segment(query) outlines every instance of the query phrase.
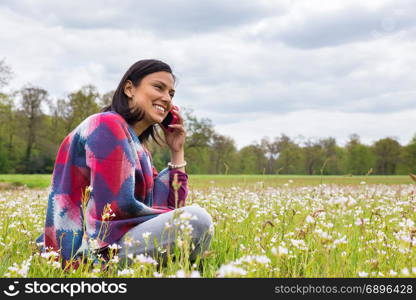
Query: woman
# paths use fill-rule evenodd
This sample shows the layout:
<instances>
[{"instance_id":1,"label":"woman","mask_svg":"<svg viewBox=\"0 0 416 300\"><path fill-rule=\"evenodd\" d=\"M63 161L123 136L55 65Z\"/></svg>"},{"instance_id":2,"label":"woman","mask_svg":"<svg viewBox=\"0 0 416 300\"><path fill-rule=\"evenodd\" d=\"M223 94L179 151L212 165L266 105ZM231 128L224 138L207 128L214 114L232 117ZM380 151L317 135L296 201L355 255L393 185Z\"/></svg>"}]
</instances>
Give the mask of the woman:
<instances>
[{"instance_id":1,"label":"woman","mask_svg":"<svg viewBox=\"0 0 416 300\"><path fill-rule=\"evenodd\" d=\"M157 255L157 250L172 249L175 242L175 234L164 234L171 223L170 231L177 232L177 227L172 221L177 210L193 215L189 221L193 227L192 237L195 247L191 254L191 260L208 247L211 237L212 221L210 215L202 208L195 206L184 206L188 190L184 156L185 131L182 117L178 110L173 109L171 113L176 115L178 122L166 128L162 125L166 143L170 150L171 160L168 167L158 174L151 162L151 157L145 145L151 138L158 141L156 126L164 120L173 106L174 86L175 78L170 67L163 62L156 60L141 60L131 66L121 80L113 97L111 104L100 113L88 117L65 138L59 149L54 168L51 191L49 196L44 233L37 240L47 250L59 250L64 263L90 250L105 253L108 246L118 242L120 247L118 255L122 258L147 252L153 256ZM87 193L89 202L81 200Z\"/></svg>"}]
</instances>

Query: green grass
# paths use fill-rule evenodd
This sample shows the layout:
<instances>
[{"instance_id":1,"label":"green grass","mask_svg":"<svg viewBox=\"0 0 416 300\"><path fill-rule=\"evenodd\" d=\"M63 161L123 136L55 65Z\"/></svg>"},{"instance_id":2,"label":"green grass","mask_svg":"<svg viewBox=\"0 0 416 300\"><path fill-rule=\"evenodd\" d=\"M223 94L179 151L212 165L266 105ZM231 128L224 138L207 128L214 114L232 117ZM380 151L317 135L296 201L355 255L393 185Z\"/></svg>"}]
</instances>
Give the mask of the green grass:
<instances>
[{"instance_id":1,"label":"green grass","mask_svg":"<svg viewBox=\"0 0 416 300\"><path fill-rule=\"evenodd\" d=\"M408 184L412 183L411 177L402 175L390 176L379 176L375 175L367 176L324 176L314 175L310 176L306 175L189 175L189 182L190 188L202 188L212 186L230 187L231 186L244 186L251 187L260 182L266 187L276 187L288 183L288 180L293 180L292 185L300 186L309 185L318 185L322 183L327 184L356 185L364 181L369 184ZM30 188L45 188L49 186L51 181L51 175L45 174L32 174L28 175L16 174L0 174L0 182L4 182L16 185L25 185Z\"/></svg>"},{"instance_id":2,"label":"green grass","mask_svg":"<svg viewBox=\"0 0 416 300\"><path fill-rule=\"evenodd\" d=\"M213 219L215 230L209 251L205 253L202 267L189 264L189 248L185 238L180 249L175 249L176 260L169 260L166 266L148 264L138 261L126 268L110 262L107 271L87 263L75 271L63 272L53 259L37 255L35 239L44 229L44 221L47 202L47 189L0 191L0 245L0 277L141 277L190 275L197 270L202 277L230 276L237 277L411 277L416 275L416 254L412 240L415 232L414 185L334 185L295 186L295 182L265 189L263 185L258 183L252 186L238 186L242 182L237 178L233 187L217 187L209 179L199 183L206 188L192 188L188 196L187 204L197 204L206 209Z\"/></svg>"},{"instance_id":3,"label":"green grass","mask_svg":"<svg viewBox=\"0 0 416 300\"><path fill-rule=\"evenodd\" d=\"M141 277L190 275L193 270L203 277L231 276L239 277L411 277L416 275L416 255L415 248L416 216L414 194L416 187L408 176L331 176L257 175L191 175L187 205L196 204L206 209L212 217L215 228L209 251L205 253L201 266L190 265L188 260L189 250L186 237L182 239L182 248L175 249L177 260L168 262L166 266L148 264L138 261L126 269L110 262L107 270L102 270L99 265L91 268L89 263L76 270L65 273L53 259L37 255L35 239L44 229L44 225L50 175L0 175L0 181L26 185L35 189L0 190L0 277Z\"/></svg>"},{"instance_id":4,"label":"green grass","mask_svg":"<svg viewBox=\"0 0 416 300\"><path fill-rule=\"evenodd\" d=\"M212 185L226 187L239 185L240 186L252 186L257 183L262 182L264 186L276 187L286 184L289 180L293 180L292 186L318 185L322 183L327 184L357 185L364 181L369 184L409 184L413 182L409 176L398 175L392 176L379 176L375 175L369 176L331 176L309 175L190 175L189 179L190 185L199 188L208 185Z\"/></svg>"},{"instance_id":5,"label":"green grass","mask_svg":"<svg viewBox=\"0 0 416 300\"><path fill-rule=\"evenodd\" d=\"M16 186L21 185L25 185L30 188L45 188L49 186L50 184L51 179L51 175L49 174L0 174L0 182L10 183L11 184Z\"/></svg>"}]
</instances>

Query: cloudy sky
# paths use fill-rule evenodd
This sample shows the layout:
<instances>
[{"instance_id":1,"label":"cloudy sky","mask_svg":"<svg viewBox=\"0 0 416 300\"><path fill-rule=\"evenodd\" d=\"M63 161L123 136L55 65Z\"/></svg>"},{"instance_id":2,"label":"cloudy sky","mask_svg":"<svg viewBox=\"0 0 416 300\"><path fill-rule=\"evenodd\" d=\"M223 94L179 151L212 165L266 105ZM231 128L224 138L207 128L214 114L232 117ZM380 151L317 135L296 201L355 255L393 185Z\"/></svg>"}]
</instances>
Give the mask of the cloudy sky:
<instances>
[{"instance_id":1,"label":"cloudy sky","mask_svg":"<svg viewBox=\"0 0 416 300\"><path fill-rule=\"evenodd\" d=\"M181 0L126 1L120 0L66 1L2 0L0 4L0 57L12 68L14 75L8 89L17 89L28 83L45 88L55 100L86 84L93 84L102 93L115 89L126 69L137 60L145 58L158 58L170 64L179 79L174 100L181 106L193 109L196 116L211 119L218 132L233 137L239 148L267 136L274 137L284 133L294 138L335 137L342 146L351 134L356 132L366 144L383 137L396 137L401 144L406 144L416 132L414 127L416 116L416 6L414 0L406 1L301 0L285 1L259 0L219 0L203 1Z\"/></svg>"}]
</instances>

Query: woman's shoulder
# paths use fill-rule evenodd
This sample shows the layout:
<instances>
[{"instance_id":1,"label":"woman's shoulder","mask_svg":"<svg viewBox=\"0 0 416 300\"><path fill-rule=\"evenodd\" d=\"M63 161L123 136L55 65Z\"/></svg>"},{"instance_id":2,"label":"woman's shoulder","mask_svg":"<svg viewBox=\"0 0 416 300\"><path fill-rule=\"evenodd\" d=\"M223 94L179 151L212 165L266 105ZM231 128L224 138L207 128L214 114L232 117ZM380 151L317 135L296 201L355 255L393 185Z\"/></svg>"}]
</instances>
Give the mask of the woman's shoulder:
<instances>
[{"instance_id":1,"label":"woman's shoulder","mask_svg":"<svg viewBox=\"0 0 416 300\"><path fill-rule=\"evenodd\" d=\"M88 122L92 122L90 121L98 122L102 122L107 123L105 122L112 123L123 124L123 126L126 122L123 117L119 114L115 112L111 111L107 111L105 112L101 112L91 115L84 120Z\"/></svg>"},{"instance_id":2,"label":"woman's shoulder","mask_svg":"<svg viewBox=\"0 0 416 300\"><path fill-rule=\"evenodd\" d=\"M101 132L107 131L111 131L118 136L122 135L126 133L126 128L129 126L122 116L115 112L109 111L107 112L102 112L91 115L88 117L80 124L78 129L80 134L85 138L97 130Z\"/></svg>"}]
</instances>

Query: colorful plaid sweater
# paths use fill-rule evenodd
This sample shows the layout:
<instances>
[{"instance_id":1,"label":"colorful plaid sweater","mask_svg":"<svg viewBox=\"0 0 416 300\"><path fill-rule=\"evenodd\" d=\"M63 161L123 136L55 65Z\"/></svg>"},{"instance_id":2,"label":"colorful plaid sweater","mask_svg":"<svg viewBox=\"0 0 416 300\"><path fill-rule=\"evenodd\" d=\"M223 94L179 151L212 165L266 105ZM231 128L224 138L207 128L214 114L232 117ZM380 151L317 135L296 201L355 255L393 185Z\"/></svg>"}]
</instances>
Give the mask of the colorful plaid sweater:
<instances>
[{"instance_id":1,"label":"colorful plaid sweater","mask_svg":"<svg viewBox=\"0 0 416 300\"><path fill-rule=\"evenodd\" d=\"M53 173L51 191L49 196L44 233L36 241L43 246L57 251L59 248L64 261L87 249L92 238L100 249L116 242L131 228L160 214L175 209L175 192L172 186L175 173L181 185L177 192L178 198L178 207L185 205L185 200L188 192L187 183L188 178L187 174L178 170L165 169L158 174L152 165L150 153L142 146L134 131L120 115L114 112L103 112L91 116L86 119L65 138L58 151ZM82 195L90 185L92 189L84 214L82 207Z\"/></svg>"}]
</instances>

